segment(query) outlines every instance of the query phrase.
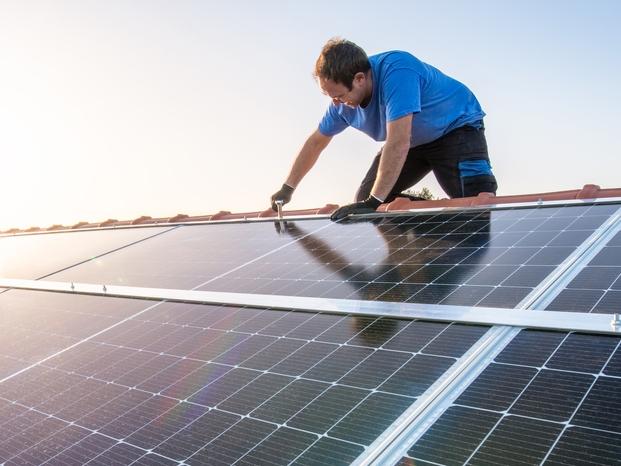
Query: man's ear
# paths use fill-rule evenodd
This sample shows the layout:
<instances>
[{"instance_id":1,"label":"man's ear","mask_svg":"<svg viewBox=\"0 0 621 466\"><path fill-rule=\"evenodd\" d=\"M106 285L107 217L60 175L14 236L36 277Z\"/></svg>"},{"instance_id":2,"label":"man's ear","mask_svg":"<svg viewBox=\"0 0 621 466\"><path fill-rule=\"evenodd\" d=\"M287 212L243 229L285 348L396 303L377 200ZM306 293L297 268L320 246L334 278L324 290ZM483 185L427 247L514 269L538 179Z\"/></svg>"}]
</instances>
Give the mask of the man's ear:
<instances>
[{"instance_id":1,"label":"man's ear","mask_svg":"<svg viewBox=\"0 0 621 466\"><path fill-rule=\"evenodd\" d=\"M359 72L354 75L353 83L363 84L366 79L366 74L363 72Z\"/></svg>"}]
</instances>

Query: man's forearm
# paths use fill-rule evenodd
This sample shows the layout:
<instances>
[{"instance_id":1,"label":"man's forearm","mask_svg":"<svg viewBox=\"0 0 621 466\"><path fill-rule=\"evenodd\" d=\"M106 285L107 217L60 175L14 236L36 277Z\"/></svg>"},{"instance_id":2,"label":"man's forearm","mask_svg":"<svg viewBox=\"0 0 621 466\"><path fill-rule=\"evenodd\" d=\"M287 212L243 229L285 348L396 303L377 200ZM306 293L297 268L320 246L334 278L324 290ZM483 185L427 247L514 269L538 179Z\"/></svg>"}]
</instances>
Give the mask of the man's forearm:
<instances>
[{"instance_id":1,"label":"man's forearm","mask_svg":"<svg viewBox=\"0 0 621 466\"><path fill-rule=\"evenodd\" d=\"M409 149L409 141L404 142L388 143L383 148L377 175L375 182L371 191L373 196L383 201L388 197L397 181L405 163Z\"/></svg>"},{"instance_id":2,"label":"man's forearm","mask_svg":"<svg viewBox=\"0 0 621 466\"><path fill-rule=\"evenodd\" d=\"M294 161L285 183L295 189L299 183L315 164L321 153L330 142L331 138L323 135L316 130L306 141Z\"/></svg>"}]
</instances>

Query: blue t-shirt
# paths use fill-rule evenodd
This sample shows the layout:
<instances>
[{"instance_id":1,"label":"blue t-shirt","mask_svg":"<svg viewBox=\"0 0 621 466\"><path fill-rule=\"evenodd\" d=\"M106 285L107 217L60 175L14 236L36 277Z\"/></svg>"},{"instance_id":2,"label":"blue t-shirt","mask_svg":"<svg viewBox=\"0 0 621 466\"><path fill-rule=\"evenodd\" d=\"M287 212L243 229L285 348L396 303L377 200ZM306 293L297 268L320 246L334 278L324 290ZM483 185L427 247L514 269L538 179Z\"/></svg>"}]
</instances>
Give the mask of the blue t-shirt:
<instances>
[{"instance_id":1,"label":"blue t-shirt","mask_svg":"<svg viewBox=\"0 0 621 466\"><path fill-rule=\"evenodd\" d=\"M371 100L366 107L351 108L343 104L331 103L319 125L319 130L323 135L330 136L336 135L349 126L358 129L377 141L386 141L386 123L400 118L408 114L413 114L410 146L413 147L433 141L454 129L466 125L477 126L485 115L475 96L466 86L406 52L400 51L390 51L369 57L372 72L373 88Z\"/></svg>"}]
</instances>

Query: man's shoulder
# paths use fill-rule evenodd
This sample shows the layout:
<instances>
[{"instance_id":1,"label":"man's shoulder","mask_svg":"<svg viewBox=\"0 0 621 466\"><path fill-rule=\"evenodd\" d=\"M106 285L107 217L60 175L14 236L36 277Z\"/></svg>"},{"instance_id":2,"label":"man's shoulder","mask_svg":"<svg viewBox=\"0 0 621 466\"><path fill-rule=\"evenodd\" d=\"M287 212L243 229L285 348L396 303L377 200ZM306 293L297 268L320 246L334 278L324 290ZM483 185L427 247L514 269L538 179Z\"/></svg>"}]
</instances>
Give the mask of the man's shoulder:
<instances>
[{"instance_id":1,"label":"man's shoulder","mask_svg":"<svg viewBox=\"0 0 621 466\"><path fill-rule=\"evenodd\" d=\"M409 52L398 50L392 50L390 51L382 52L369 57L371 64L382 67L398 65L412 65L421 63L421 61Z\"/></svg>"}]
</instances>

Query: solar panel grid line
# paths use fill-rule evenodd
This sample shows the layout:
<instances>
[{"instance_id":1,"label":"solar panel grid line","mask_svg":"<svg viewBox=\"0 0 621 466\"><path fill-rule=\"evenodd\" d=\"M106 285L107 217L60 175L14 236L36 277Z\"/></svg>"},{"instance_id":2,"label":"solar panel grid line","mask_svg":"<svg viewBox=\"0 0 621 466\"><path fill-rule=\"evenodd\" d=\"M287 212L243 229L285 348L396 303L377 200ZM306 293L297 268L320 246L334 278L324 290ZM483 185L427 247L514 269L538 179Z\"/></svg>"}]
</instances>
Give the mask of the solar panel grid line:
<instances>
[{"instance_id":1,"label":"solar panel grid line","mask_svg":"<svg viewBox=\"0 0 621 466\"><path fill-rule=\"evenodd\" d=\"M87 337L63 349L40 360L12 374L0 379L0 384L34 367L38 366L47 361L65 352L78 346L84 342L89 341L99 335L111 329L121 325L135 317L148 311L160 303L156 303L142 310L137 313L118 322Z\"/></svg>"},{"instance_id":2,"label":"solar panel grid line","mask_svg":"<svg viewBox=\"0 0 621 466\"><path fill-rule=\"evenodd\" d=\"M395 423L399 428L381 435L368 449L364 456L357 459L351 466L358 466L394 464L403 456L402 451L408 448L415 438L420 437L431 423L440 416L450 402L450 396L454 396L454 386L466 386L470 381L475 379L485 367L487 361L493 359L499 350L498 344L508 343L514 337L512 329L505 327L492 327L480 341L475 345L448 371L422 395L418 399Z\"/></svg>"}]
</instances>

